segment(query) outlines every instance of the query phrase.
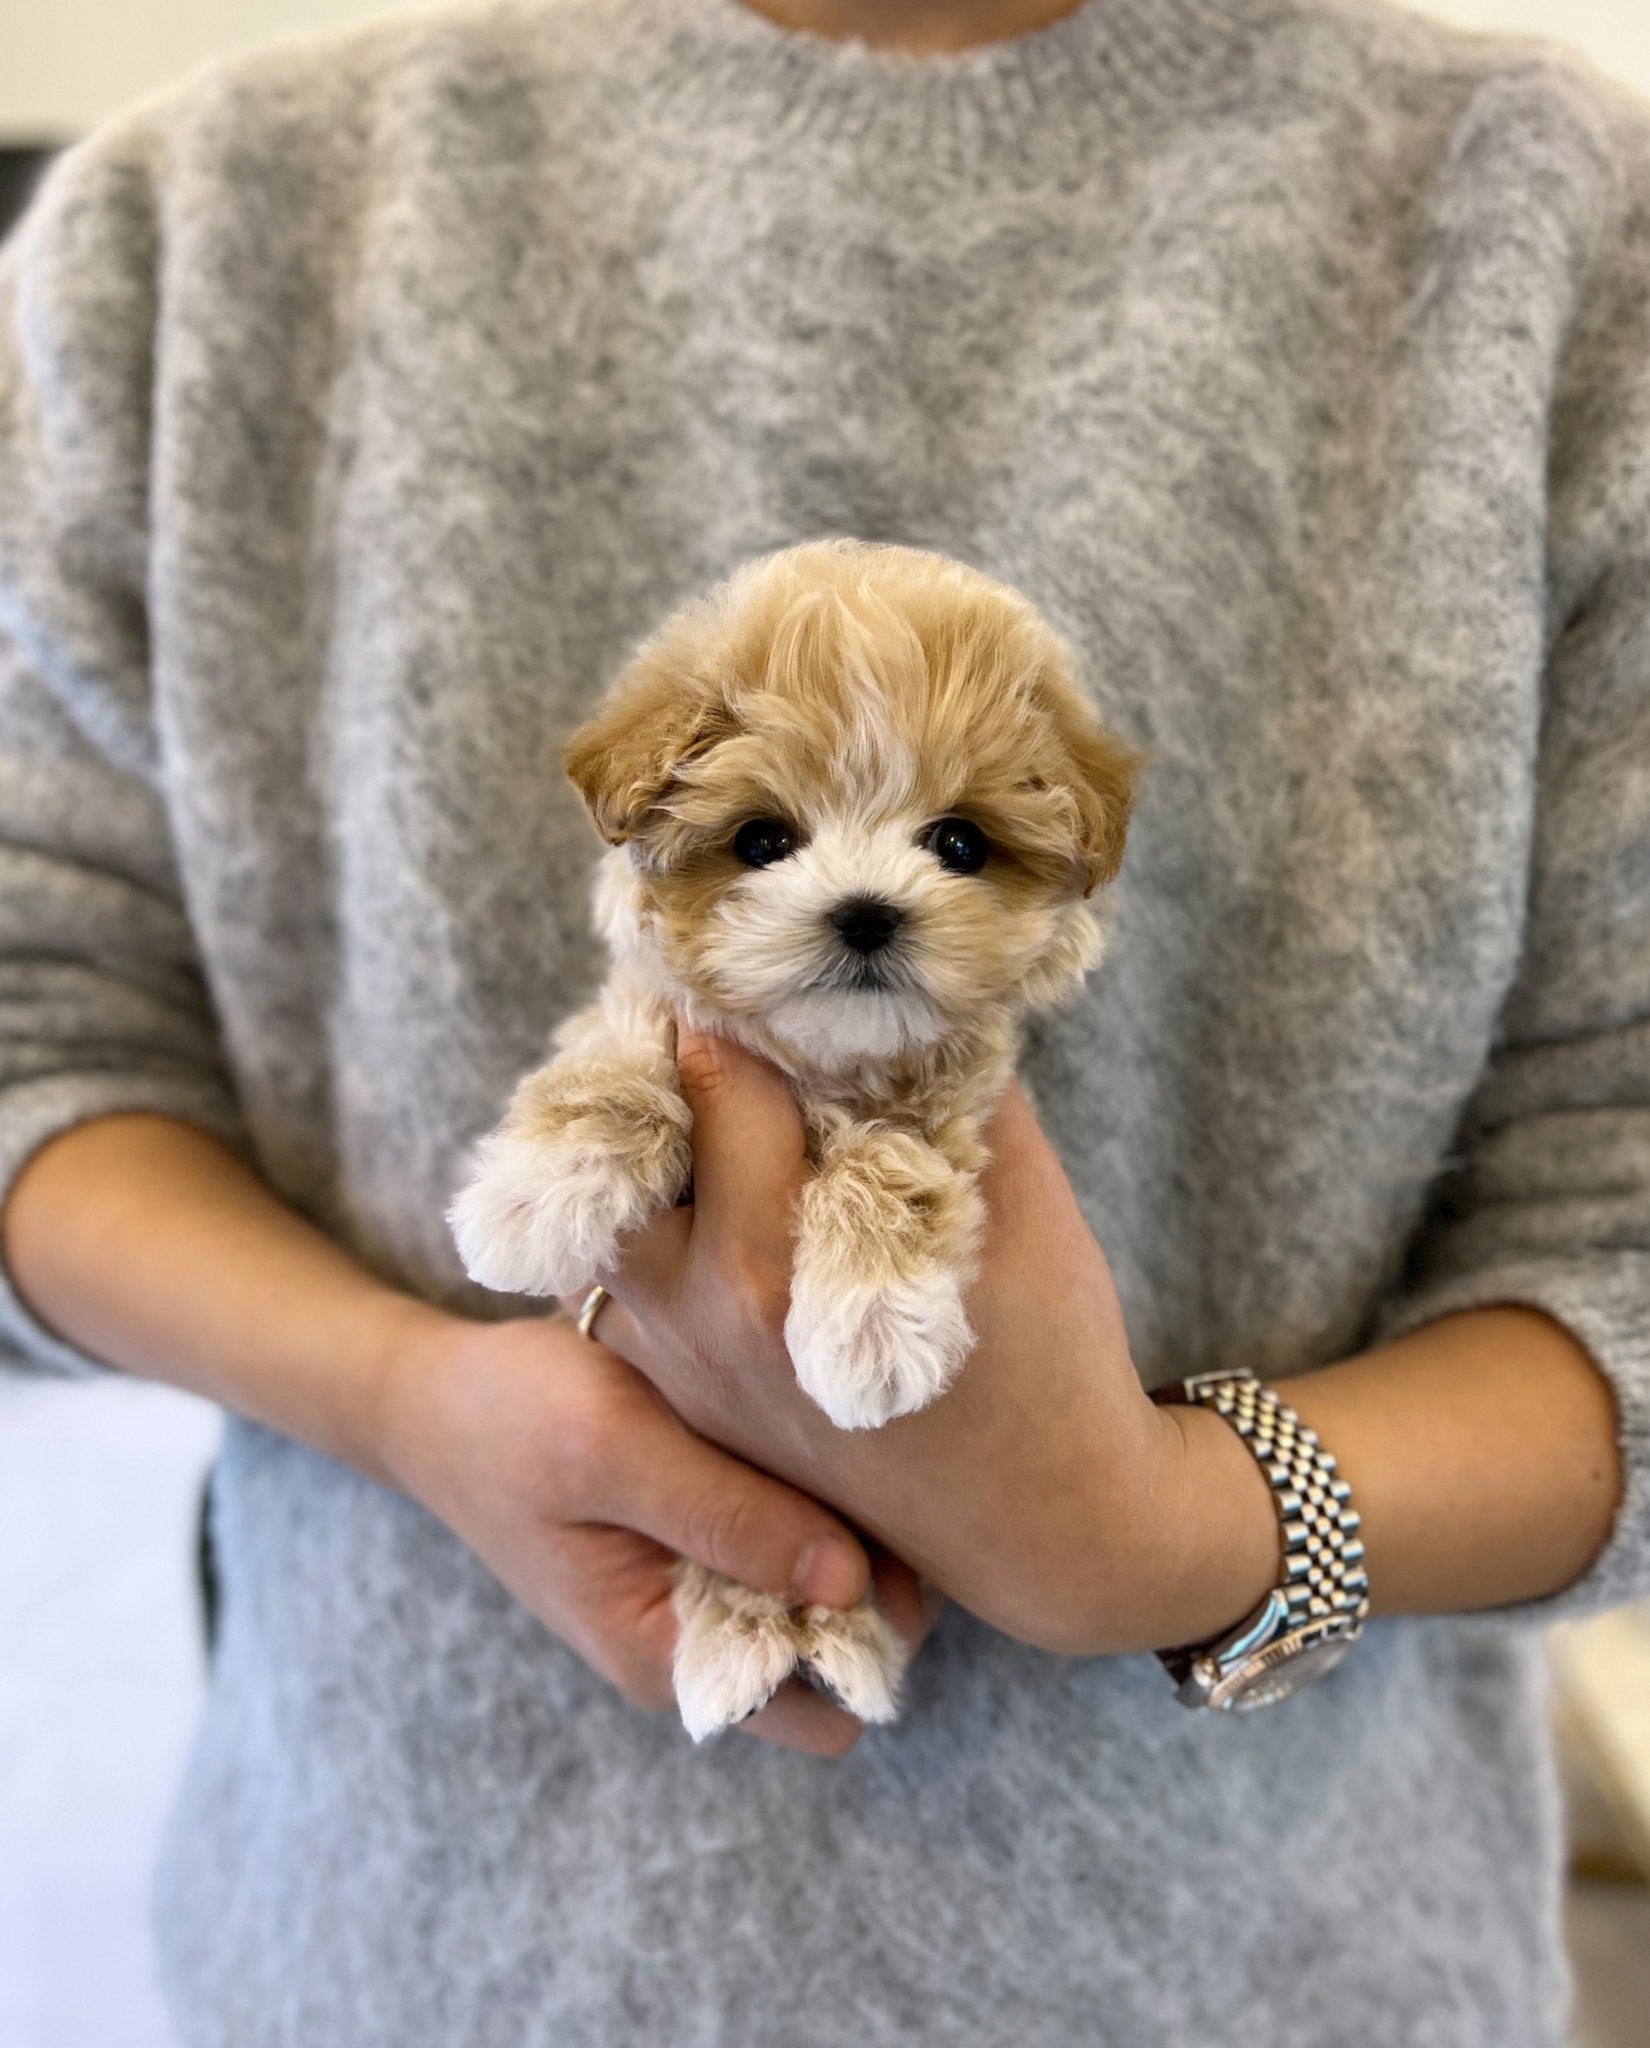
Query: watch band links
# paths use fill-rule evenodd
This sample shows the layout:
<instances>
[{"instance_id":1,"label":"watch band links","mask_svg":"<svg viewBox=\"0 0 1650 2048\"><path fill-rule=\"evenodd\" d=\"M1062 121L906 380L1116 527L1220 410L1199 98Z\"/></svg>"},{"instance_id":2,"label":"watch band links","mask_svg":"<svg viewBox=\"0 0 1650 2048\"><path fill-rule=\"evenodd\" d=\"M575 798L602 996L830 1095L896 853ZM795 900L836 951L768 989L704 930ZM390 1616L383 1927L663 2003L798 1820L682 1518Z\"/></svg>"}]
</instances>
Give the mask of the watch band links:
<instances>
[{"instance_id":1,"label":"watch band links","mask_svg":"<svg viewBox=\"0 0 1650 2048\"><path fill-rule=\"evenodd\" d=\"M1360 1633L1370 1605L1359 1516L1334 1457L1288 1405L1248 1369L1197 1374L1154 1393L1154 1401L1181 1401L1212 1408L1235 1429L1258 1461L1272 1491L1279 1518L1282 1553L1280 1579L1272 1600L1283 1610L1266 1636L1273 1641L1313 1623L1328 1624L1348 1643ZM1183 1682L1208 1644L1158 1653L1177 1685Z\"/></svg>"}]
</instances>

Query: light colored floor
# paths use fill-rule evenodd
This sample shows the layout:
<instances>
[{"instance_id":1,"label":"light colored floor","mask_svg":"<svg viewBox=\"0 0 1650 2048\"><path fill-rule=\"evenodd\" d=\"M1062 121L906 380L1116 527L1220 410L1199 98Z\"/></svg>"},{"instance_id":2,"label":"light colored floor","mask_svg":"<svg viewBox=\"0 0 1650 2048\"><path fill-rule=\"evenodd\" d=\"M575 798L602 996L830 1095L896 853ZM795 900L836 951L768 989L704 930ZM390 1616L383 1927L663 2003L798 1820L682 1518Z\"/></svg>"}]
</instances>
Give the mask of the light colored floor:
<instances>
[{"instance_id":1,"label":"light colored floor","mask_svg":"<svg viewBox=\"0 0 1650 2048\"><path fill-rule=\"evenodd\" d=\"M0 1376L0 2048L172 2048L151 1982L142 1907L146 1871L199 1701L201 1664L191 1571L195 1500L218 1431L214 1414L182 1396L116 1379L67 1386ZM1647 2048L1650 2032L1650 1895L1644 1888L1594 1882L1573 1887L1569 1922L1579 1975L1578 2048Z\"/></svg>"}]
</instances>

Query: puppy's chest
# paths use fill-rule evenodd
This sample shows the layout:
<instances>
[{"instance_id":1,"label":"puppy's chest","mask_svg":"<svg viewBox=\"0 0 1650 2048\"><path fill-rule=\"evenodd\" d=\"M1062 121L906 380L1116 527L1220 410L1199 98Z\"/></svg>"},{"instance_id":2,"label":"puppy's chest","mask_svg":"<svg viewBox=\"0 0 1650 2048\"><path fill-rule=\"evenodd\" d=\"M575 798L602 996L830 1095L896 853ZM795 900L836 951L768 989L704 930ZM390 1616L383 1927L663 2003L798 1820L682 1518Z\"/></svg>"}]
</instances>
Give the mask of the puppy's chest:
<instances>
[{"instance_id":1,"label":"puppy's chest","mask_svg":"<svg viewBox=\"0 0 1650 2048\"><path fill-rule=\"evenodd\" d=\"M855 1127L870 1123L929 1139L935 1125L934 1104L927 1098L915 1098L885 1087L875 1087L848 1077L821 1080L800 1077L795 1084L811 1156L816 1158Z\"/></svg>"},{"instance_id":2,"label":"puppy's chest","mask_svg":"<svg viewBox=\"0 0 1650 2048\"><path fill-rule=\"evenodd\" d=\"M795 1084L811 1157L814 1164L864 1126L901 1134L948 1152L973 1149L990 1091L982 1091L982 1076L952 1074L915 1080L862 1073L847 1076L797 1077Z\"/></svg>"}]
</instances>

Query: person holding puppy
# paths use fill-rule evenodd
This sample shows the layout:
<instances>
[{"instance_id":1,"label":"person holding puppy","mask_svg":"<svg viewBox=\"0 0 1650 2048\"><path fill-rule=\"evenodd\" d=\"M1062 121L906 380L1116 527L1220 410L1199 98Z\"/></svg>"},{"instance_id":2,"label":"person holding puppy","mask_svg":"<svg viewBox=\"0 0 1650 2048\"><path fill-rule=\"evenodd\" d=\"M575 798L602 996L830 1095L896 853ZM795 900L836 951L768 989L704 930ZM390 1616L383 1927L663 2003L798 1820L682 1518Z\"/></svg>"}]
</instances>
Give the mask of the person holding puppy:
<instances>
[{"instance_id":1,"label":"person holding puppy","mask_svg":"<svg viewBox=\"0 0 1650 2048\"><path fill-rule=\"evenodd\" d=\"M7 1361L76 1375L115 1368L195 1388L231 1411L213 1494L225 1602L209 1703L159 1871L157 1929L165 1984L187 2044L1035 2043L1557 2044L1564 2036L1556 1823L1535 1630L1650 1588L1650 904L1645 881L1650 112L1557 50L1454 32L1371 0L486 0L284 47L197 75L65 155L0 262L0 1164ZM649 1222L566 1319L468 1284L444 1220L463 1152L599 973L584 910L591 842L559 752L618 665L671 608L768 548L832 533L935 549L1022 589L1064 636L1105 720L1145 753L1104 970L1034 1037L991 1121L972 1353L949 1394L878 1429L843 1431L799 1394L784 1343L792 1217L811 1172L794 1098L775 1068L702 1032L678 1035L694 1200ZM766 1591L845 1608L867 1587L913 1648L899 1723L870 1730L794 1680L734 1734L694 1749L668 1708L677 1556Z\"/></svg>"}]
</instances>

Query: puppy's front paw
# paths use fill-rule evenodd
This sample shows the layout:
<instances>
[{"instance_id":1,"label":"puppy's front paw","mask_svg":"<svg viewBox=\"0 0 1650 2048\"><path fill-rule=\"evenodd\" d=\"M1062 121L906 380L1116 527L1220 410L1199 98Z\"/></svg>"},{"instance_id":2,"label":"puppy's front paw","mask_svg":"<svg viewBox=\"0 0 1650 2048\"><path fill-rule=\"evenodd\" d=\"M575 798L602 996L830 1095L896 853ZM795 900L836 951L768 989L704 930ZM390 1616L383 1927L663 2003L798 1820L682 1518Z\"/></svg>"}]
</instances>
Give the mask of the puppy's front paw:
<instances>
[{"instance_id":1,"label":"puppy's front paw","mask_svg":"<svg viewBox=\"0 0 1650 2048\"><path fill-rule=\"evenodd\" d=\"M472 1281L500 1292L545 1295L574 1293L588 1286L600 1270L612 1268L619 1235L643 1222L653 1205L651 1195L626 1170L624 1160L565 1142L532 1140L496 1133L479 1143L474 1175L447 1213L461 1259Z\"/></svg>"},{"instance_id":2,"label":"puppy's front paw","mask_svg":"<svg viewBox=\"0 0 1650 2048\"><path fill-rule=\"evenodd\" d=\"M878 1427L895 1417L922 1409L947 1389L973 1343L958 1276L933 1266L923 1273L844 1287L838 1278L833 1292L799 1272L794 1279L785 1336L799 1384L839 1428L850 1429Z\"/></svg>"}]
</instances>

